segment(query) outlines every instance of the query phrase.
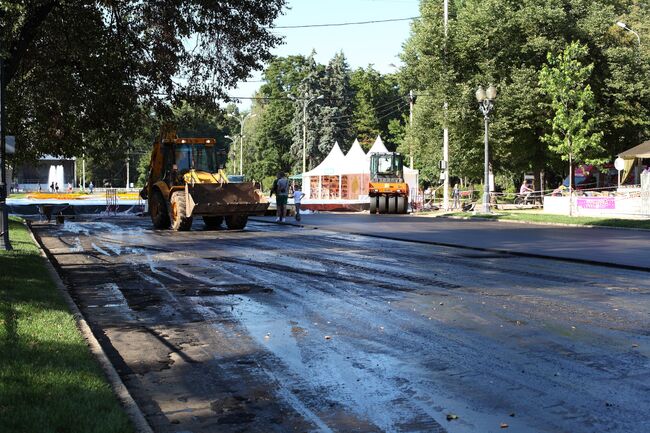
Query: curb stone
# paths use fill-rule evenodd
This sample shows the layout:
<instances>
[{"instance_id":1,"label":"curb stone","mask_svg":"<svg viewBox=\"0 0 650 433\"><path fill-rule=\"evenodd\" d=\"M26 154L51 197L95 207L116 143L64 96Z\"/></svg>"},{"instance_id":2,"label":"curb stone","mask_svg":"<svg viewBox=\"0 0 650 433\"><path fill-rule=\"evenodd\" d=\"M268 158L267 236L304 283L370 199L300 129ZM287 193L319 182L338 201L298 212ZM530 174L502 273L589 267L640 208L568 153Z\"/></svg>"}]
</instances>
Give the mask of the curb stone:
<instances>
[{"instance_id":1,"label":"curb stone","mask_svg":"<svg viewBox=\"0 0 650 433\"><path fill-rule=\"evenodd\" d=\"M45 251L44 246L32 230L31 222L26 221L25 224L29 232L32 239L38 247L41 256L45 258L45 264L49 274L65 301L68 307L72 313L79 330L86 341L91 352L99 363L107 378L114 392L132 423L137 433L154 433L152 429L146 420L144 415L124 384L99 343L92 332L83 315L69 294L65 285L50 260L50 256Z\"/></svg>"},{"instance_id":2,"label":"curb stone","mask_svg":"<svg viewBox=\"0 0 650 433\"><path fill-rule=\"evenodd\" d=\"M626 227L607 226L603 226L584 224L556 223L550 222L540 222L516 220L512 220L493 218L483 218L479 216L471 216L471 217L447 215L441 215L439 216L433 216L433 218L440 218L462 220L472 220L489 221L503 223L509 223L529 225L540 225L577 228L592 229L605 229L616 230L637 231L650 232L650 229Z\"/></svg>"}]
</instances>

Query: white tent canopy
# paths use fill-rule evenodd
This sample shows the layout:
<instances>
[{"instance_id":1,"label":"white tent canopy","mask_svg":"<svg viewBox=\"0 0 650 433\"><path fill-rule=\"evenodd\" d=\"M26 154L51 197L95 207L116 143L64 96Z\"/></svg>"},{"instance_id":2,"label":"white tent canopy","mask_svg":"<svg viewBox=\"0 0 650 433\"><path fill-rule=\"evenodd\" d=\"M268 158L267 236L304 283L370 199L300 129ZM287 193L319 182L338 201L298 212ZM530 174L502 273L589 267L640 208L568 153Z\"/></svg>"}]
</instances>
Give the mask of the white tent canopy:
<instances>
[{"instance_id":1,"label":"white tent canopy","mask_svg":"<svg viewBox=\"0 0 650 433\"><path fill-rule=\"evenodd\" d=\"M344 165L342 168L343 172L352 174L361 173L369 173L369 158L363 150L356 138L353 144L348 152L345 156Z\"/></svg>"},{"instance_id":2,"label":"white tent canopy","mask_svg":"<svg viewBox=\"0 0 650 433\"><path fill-rule=\"evenodd\" d=\"M345 157L337 141L335 143L327 157L315 168L303 174L303 178L307 176L311 176L334 175L339 174L341 168L344 164Z\"/></svg>"},{"instance_id":3,"label":"white tent canopy","mask_svg":"<svg viewBox=\"0 0 650 433\"><path fill-rule=\"evenodd\" d=\"M382 140L380 136L377 136L377 137L374 143L368 152L368 156L369 155L373 153L388 153L388 151Z\"/></svg>"}]
</instances>

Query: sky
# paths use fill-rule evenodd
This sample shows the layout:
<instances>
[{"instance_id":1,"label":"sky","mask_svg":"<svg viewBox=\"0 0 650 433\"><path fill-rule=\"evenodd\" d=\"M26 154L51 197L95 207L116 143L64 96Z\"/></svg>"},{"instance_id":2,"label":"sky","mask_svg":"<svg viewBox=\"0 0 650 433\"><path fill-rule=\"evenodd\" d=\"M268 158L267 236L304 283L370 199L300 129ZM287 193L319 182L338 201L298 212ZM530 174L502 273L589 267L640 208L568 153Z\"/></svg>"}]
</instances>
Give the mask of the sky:
<instances>
[{"instance_id":1,"label":"sky","mask_svg":"<svg viewBox=\"0 0 650 433\"><path fill-rule=\"evenodd\" d=\"M400 65L398 55L401 51L403 43L408 39L410 32L410 21L398 21L393 22L331 27L284 29L277 29L273 32L284 37L284 43L272 50L272 54L279 56L297 55L301 54L307 56L315 49L316 61L325 65L338 51L343 51L351 69L372 65L382 73L395 72L395 67L390 64ZM275 22L275 26L288 26L339 23L406 18L419 16L419 0L288 0L284 15L280 16ZM257 71L249 80L228 93L233 96L251 97L261 84L261 71ZM249 109L250 100L240 100L239 109Z\"/></svg>"}]
</instances>

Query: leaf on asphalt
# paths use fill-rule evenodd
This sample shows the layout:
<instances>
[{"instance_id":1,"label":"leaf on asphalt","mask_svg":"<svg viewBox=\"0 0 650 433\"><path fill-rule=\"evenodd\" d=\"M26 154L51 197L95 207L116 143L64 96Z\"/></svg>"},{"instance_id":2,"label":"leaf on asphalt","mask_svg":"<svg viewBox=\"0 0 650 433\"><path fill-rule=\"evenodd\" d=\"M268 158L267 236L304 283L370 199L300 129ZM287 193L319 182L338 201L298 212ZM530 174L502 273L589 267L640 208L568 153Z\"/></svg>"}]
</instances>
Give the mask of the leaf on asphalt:
<instances>
[{"instance_id":1,"label":"leaf on asphalt","mask_svg":"<svg viewBox=\"0 0 650 433\"><path fill-rule=\"evenodd\" d=\"M446 415L447 420L450 421L454 420L459 418L456 414L450 413Z\"/></svg>"}]
</instances>

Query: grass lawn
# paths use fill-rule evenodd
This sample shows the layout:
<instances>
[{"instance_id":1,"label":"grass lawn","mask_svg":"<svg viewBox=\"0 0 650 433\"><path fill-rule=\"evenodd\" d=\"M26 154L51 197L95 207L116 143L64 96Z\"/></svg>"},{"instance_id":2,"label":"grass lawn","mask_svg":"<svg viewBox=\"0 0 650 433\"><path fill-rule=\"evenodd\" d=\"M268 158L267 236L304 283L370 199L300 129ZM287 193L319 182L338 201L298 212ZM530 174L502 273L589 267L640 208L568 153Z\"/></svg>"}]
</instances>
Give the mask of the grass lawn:
<instances>
[{"instance_id":1,"label":"grass lawn","mask_svg":"<svg viewBox=\"0 0 650 433\"><path fill-rule=\"evenodd\" d=\"M13 250L0 252L0 432L47 433L134 432L130 422L113 393L102 371L90 352L63 300L47 272L44 263L26 228L17 219L10 221L10 233Z\"/></svg>"},{"instance_id":2,"label":"grass lawn","mask_svg":"<svg viewBox=\"0 0 650 433\"><path fill-rule=\"evenodd\" d=\"M473 214L468 212L458 212L446 215L473 218L485 218L501 220L508 220L542 223L571 224L591 226L601 226L631 228L650 229L650 220L639 220L615 218L583 217L572 217L561 215L554 215L531 211L498 211L500 212L490 215Z\"/></svg>"}]
</instances>

